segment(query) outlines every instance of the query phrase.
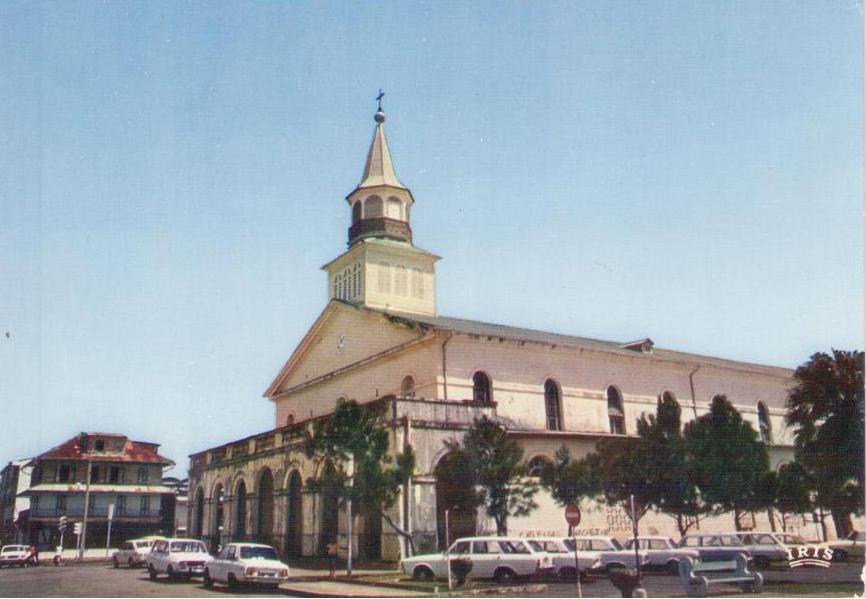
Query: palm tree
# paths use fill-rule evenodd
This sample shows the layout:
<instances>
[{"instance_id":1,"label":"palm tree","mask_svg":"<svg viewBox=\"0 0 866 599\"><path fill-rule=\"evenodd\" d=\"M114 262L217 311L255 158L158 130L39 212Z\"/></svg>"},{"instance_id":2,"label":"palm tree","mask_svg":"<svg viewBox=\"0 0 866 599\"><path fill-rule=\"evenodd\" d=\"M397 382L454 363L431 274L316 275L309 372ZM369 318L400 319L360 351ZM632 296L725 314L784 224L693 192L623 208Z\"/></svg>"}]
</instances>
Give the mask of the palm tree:
<instances>
[{"instance_id":1,"label":"palm tree","mask_svg":"<svg viewBox=\"0 0 866 599\"><path fill-rule=\"evenodd\" d=\"M788 393L786 423L795 428L795 456L811 474L816 483L819 504L831 510L837 535L841 538L851 531L851 513L863 513L862 499L864 486L864 373L864 352L832 350L832 356L821 352L815 354L795 371L794 377L798 383Z\"/></svg>"}]
</instances>

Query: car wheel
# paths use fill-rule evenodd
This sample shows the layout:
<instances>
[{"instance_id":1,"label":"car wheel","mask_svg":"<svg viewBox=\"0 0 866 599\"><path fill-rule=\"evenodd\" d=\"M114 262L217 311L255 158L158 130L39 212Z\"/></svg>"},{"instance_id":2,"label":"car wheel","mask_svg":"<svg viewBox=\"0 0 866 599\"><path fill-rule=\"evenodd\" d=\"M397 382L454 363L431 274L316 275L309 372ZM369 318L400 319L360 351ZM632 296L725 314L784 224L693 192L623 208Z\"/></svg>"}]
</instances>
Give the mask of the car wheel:
<instances>
[{"instance_id":1,"label":"car wheel","mask_svg":"<svg viewBox=\"0 0 866 599\"><path fill-rule=\"evenodd\" d=\"M670 574L678 574L679 570L679 560L669 560L666 565L666 568Z\"/></svg>"},{"instance_id":2,"label":"car wheel","mask_svg":"<svg viewBox=\"0 0 866 599\"><path fill-rule=\"evenodd\" d=\"M130 569L134 568L135 565L133 559L131 558L129 558L127 564Z\"/></svg>"},{"instance_id":3,"label":"car wheel","mask_svg":"<svg viewBox=\"0 0 866 599\"><path fill-rule=\"evenodd\" d=\"M212 588L214 584L213 580L209 574L209 570L206 569L203 576L203 583L206 588Z\"/></svg>"},{"instance_id":4,"label":"car wheel","mask_svg":"<svg viewBox=\"0 0 866 599\"><path fill-rule=\"evenodd\" d=\"M170 564L167 568L167 574L170 580L177 580L180 576L176 573L171 565Z\"/></svg>"},{"instance_id":5,"label":"car wheel","mask_svg":"<svg viewBox=\"0 0 866 599\"><path fill-rule=\"evenodd\" d=\"M426 566L419 566L414 569L413 574L413 579L417 580L428 581L433 580L434 576L432 570Z\"/></svg>"},{"instance_id":6,"label":"car wheel","mask_svg":"<svg viewBox=\"0 0 866 599\"><path fill-rule=\"evenodd\" d=\"M500 584L511 584L515 581L517 577L514 571L509 568L500 568L495 571L494 576L495 581Z\"/></svg>"},{"instance_id":7,"label":"car wheel","mask_svg":"<svg viewBox=\"0 0 866 599\"><path fill-rule=\"evenodd\" d=\"M604 570L609 574L614 570L619 569L624 569L625 565L621 563L613 562L615 563L609 563L604 566Z\"/></svg>"},{"instance_id":8,"label":"car wheel","mask_svg":"<svg viewBox=\"0 0 866 599\"><path fill-rule=\"evenodd\" d=\"M116 557L113 557L112 562L113 568L117 569L118 567L119 569L119 563Z\"/></svg>"},{"instance_id":9,"label":"car wheel","mask_svg":"<svg viewBox=\"0 0 866 599\"><path fill-rule=\"evenodd\" d=\"M148 564L148 573L149 577L152 581L157 579L157 573L155 569L152 564Z\"/></svg>"},{"instance_id":10,"label":"car wheel","mask_svg":"<svg viewBox=\"0 0 866 599\"><path fill-rule=\"evenodd\" d=\"M229 573L227 579L227 583L230 588L235 588L238 586L238 582L234 575L234 574Z\"/></svg>"},{"instance_id":11,"label":"car wheel","mask_svg":"<svg viewBox=\"0 0 866 599\"><path fill-rule=\"evenodd\" d=\"M562 567L559 572L559 577L563 580L571 581L576 579L576 572L575 568L571 567Z\"/></svg>"},{"instance_id":12,"label":"car wheel","mask_svg":"<svg viewBox=\"0 0 866 599\"><path fill-rule=\"evenodd\" d=\"M839 549L834 549L833 552L833 560L843 562L848 559L848 554L845 550Z\"/></svg>"}]
</instances>

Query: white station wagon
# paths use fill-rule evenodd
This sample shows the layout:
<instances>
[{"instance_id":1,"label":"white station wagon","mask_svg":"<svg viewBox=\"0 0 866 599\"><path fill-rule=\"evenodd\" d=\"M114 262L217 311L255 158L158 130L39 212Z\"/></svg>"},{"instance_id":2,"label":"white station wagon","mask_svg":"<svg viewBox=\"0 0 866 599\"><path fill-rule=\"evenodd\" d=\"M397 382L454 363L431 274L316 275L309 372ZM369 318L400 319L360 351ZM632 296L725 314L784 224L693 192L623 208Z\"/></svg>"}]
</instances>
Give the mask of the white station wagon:
<instances>
[{"instance_id":1,"label":"white station wagon","mask_svg":"<svg viewBox=\"0 0 866 599\"><path fill-rule=\"evenodd\" d=\"M146 560L147 567L150 579L155 581L159 573L164 573L174 580L182 577L203 576L206 562L209 558L206 547L201 541L181 538L171 538L156 541L151 550Z\"/></svg>"},{"instance_id":2,"label":"white station wagon","mask_svg":"<svg viewBox=\"0 0 866 599\"><path fill-rule=\"evenodd\" d=\"M434 578L443 579L448 577L447 567L448 559L469 558L473 564L468 578L492 578L501 583L509 583L519 578L534 576L553 569L552 559L547 553L537 551L530 546L526 539L510 537L473 537L460 539L453 543L448 552L415 556L402 560L403 571L416 579L429 580Z\"/></svg>"},{"instance_id":3,"label":"white station wagon","mask_svg":"<svg viewBox=\"0 0 866 599\"><path fill-rule=\"evenodd\" d=\"M233 588L239 584L253 584L276 589L280 583L288 579L289 569L287 565L280 561L276 551L272 546L250 543L232 543L225 546L216 558L209 560L206 564L204 574L204 585L209 588L213 586L214 582L222 582Z\"/></svg>"},{"instance_id":4,"label":"white station wagon","mask_svg":"<svg viewBox=\"0 0 866 599\"><path fill-rule=\"evenodd\" d=\"M126 565L130 568L143 565L157 539L151 538L145 538L141 539L135 539L123 542L117 551L113 554L112 559L113 567L117 568L121 565Z\"/></svg>"},{"instance_id":5,"label":"white station wagon","mask_svg":"<svg viewBox=\"0 0 866 599\"><path fill-rule=\"evenodd\" d=\"M680 561L687 557L697 560L699 556L698 550L681 548L670 538L661 536L639 536L637 540L637 553L640 558L641 566L651 568L665 567L671 569L677 569ZM600 567L608 569L615 567L635 567L635 548L634 539L628 539L622 550L602 553L599 558Z\"/></svg>"},{"instance_id":6,"label":"white station wagon","mask_svg":"<svg viewBox=\"0 0 866 599\"><path fill-rule=\"evenodd\" d=\"M23 567L29 554L29 547L22 545L5 545L0 550L0 567L7 566L18 565Z\"/></svg>"},{"instance_id":7,"label":"white station wagon","mask_svg":"<svg viewBox=\"0 0 866 599\"><path fill-rule=\"evenodd\" d=\"M535 537L526 540L534 550L546 552L552 560L553 572L562 579L573 580L577 570L575 566L575 539L567 537ZM604 551L615 550L620 547L616 540L611 537L577 537L578 558L579 572L584 572L596 568L599 555Z\"/></svg>"}]
</instances>

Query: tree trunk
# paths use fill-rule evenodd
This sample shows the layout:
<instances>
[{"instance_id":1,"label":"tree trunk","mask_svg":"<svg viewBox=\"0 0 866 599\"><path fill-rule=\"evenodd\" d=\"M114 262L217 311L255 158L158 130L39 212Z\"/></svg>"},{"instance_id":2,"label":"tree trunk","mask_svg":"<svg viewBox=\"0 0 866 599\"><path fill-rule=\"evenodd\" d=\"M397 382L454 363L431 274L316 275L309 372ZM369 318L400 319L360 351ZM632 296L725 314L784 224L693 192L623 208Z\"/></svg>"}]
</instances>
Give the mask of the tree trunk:
<instances>
[{"instance_id":1,"label":"tree trunk","mask_svg":"<svg viewBox=\"0 0 866 599\"><path fill-rule=\"evenodd\" d=\"M380 510L381 516L391 528L407 542L410 550L409 558L416 553L416 549L414 545L414 541L410 533L407 532L398 527L394 521L382 510Z\"/></svg>"},{"instance_id":2,"label":"tree trunk","mask_svg":"<svg viewBox=\"0 0 866 599\"><path fill-rule=\"evenodd\" d=\"M776 525L774 516L774 512L771 506L767 508L767 513L770 524L771 530L772 532L776 532Z\"/></svg>"},{"instance_id":3,"label":"tree trunk","mask_svg":"<svg viewBox=\"0 0 866 599\"><path fill-rule=\"evenodd\" d=\"M507 515L502 515L504 516L494 517L496 523L497 531L497 536L507 536Z\"/></svg>"},{"instance_id":4,"label":"tree trunk","mask_svg":"<svg viewBox=\"0 0 866 599\"><path fill-rule=\"evenodd\" d=\"M831 513L837 537L837 538L842 539L846 537L852 531L851 513L835 509L830 512Z\"/></svg>"},{"instance_id":5,"label":"tree trunk","mask_svg":"<svg viewBox=\"0 0 866 599\"><path fill-rule=\"evenodd\" d=\"M735 508L734 507L735 529L737 532L741 531L740 514L740 513L739 509Z\"/></svg>"}]
</instances>

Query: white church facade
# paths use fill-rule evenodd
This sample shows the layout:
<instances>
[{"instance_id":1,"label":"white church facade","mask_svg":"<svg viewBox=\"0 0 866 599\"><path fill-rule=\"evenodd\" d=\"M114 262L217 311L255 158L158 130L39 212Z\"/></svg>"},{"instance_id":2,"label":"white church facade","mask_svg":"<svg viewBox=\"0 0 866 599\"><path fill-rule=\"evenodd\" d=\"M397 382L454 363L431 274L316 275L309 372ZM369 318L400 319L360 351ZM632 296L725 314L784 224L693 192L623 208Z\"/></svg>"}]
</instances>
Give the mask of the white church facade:
<instances>
[{"instance_id":1,"label":"white church facade","mask_svg":"<svg viewBox=\"0 0 866 599\"><path fill-rule=\"evenodd\" d=\"M713 396L726 395L767 442L772 468L793 458L793 438L783 421L786 394L793 381L791 370L655 348L651 339L628 342L602 341L441 316L437 312L435 266L439 257L414 245L410 221L414 199L410 190L397 179L384 133L385 116L380 110L361 183L347 197L351 218L348 250L322 268L327 272L329 302L264 394L274 405L274 429L191 455L189 532L215 545L232 539L255 538L275 545L288 556L317 555L335 538L345 552L347 524L345 511L338 508L335 496L307 489L307 480L321 477L327 464L312 462L303 452L303 430L316 419L329 416L339 398L385 404L394 452L410 444L416 453L416 471L388 516L411 534L418 550L430 550L444 543L444 518L451 482L436 474L438 466L448 458L443 441L460 438L475 418L485 414L501 422L521 445L530 467L548 459L563 445L577 458L593 450L597 441L605 437L636 434L635 422L642 413L654 412L658 398L667 393L680 403L684 422L706 413ZM397 559L407 550L399 536L381 519L359 520L353 545L361 558ZM567 528L561 508L542 492L536 497L540 507L526 517L508 519L510 535L564 534ZM621 509L585 501L580 532L626 536L630 523ZM676 522L666 515L650 513L639 521L642 533L676 535ZM481 511L457 519L453 534L496 530ZM733 515L700 520L700 530L733 530ZM814 524L800 517L786 522L786 528L814 537ZM746 525L769 530L768 513L759 513L746 520Z\"/></svg>"}]
</instances>

